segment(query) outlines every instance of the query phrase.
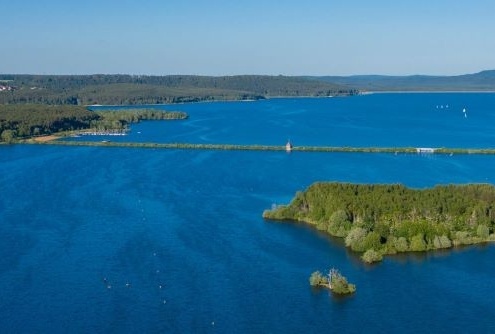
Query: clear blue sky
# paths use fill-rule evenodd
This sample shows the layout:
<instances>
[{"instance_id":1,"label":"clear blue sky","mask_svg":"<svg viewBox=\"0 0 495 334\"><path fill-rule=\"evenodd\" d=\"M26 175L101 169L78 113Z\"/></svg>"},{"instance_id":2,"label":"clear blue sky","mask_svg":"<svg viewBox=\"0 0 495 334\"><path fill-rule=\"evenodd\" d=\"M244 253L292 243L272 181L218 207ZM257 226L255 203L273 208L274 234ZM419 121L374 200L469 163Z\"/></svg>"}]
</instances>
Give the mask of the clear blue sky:
<instances>
[{"instance_id":1,"label":"clear blue sky","mask_svg":"<svg viewBox=\"0 0 495 334\"><path fill-rule=\"evenodd\" d=\"M451 75L477 72L486 69L495 69L495 0L300 0L296 1L254 0L247 1L219 0L0 0L0 42L1 48L0 73L69 74L115 73L164 75L169 74L226 75L242 74L327 75L377 74L399 75L416 74Z\"/></svg>"}]
</instances>

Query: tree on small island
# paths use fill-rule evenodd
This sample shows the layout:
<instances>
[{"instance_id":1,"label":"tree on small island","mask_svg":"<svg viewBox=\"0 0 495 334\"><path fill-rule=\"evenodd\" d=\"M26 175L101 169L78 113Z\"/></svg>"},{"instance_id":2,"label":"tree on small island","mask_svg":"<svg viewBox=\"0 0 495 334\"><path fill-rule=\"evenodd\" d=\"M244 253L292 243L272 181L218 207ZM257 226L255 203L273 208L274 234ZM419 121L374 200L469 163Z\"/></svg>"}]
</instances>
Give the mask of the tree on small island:
<instances>
[{"instance_id":1,"label":"tree on small island","mask_svg":"<svg viewBox=\"0 0 495 334\"><path fill-rule=\"evenodd\" d=\"M319 271L313 272L310 277L309 280L311 286L317 287L321 286L329 288L333 292L337 294L350 294L355 292L356 288L354 284L350 284L344 276L335 268L331 268L326 276Z\"/></svg>"}]
</instances>

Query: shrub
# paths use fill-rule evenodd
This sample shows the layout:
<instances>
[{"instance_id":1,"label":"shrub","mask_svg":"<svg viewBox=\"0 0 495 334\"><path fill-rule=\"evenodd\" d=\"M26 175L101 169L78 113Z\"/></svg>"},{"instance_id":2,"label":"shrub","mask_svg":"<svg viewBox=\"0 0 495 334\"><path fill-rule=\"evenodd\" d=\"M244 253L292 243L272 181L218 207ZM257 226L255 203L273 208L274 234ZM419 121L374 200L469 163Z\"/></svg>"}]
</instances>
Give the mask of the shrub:
<instances>
[{"instance_id":1,"label":"shrub","mask_svg":"<svg viewBox=\"0 0 495 334\"><path fill-rule=\"evenodd\" d=\"M383 257L381 253L376 251L373 249L368 249L362 256L361 258L364 262L369 263L377 262L382 261Z\"/></svg>"},{"instance_id":2,"label":"shrub","mask_svg":"<svg viewBox=\"0 0 495 334\"><path fill-rule=\"evenodd\" d=\"M354 284L352 284L348 283L347 279L342 275L341 275L339 271L335 269L331 269L329 274L330 278L330 287L333 292L339 294L347 294L352 293L356 291L356 288Z\"/></svg>"},{"instance_id":3,"label":"shrub","mask_svg":"<svg viewBox=\"0 0 495 334\"><path fill-rule=\"evenodd\" d=\"M374 231L371 232L367 234L362 242L362 246L361 248L365 251L371 249L380 249L381 247L381 238L380 234Z\"/></svg>"},{"instance_id":4,"label":"shrub","mask_svg":"<svg viewBox=\"0 0 495 334\"><path fill-rule=\"evenodd\" d=\"M433 245L435 249L445 248L449 248L452 246L452 242L451 241L447 236L443 235L441 236L435 236L433 240Z\"/></svg>"},{"instance_id":5,"label":"shrub","mask_svg":"<svg viewBox=\"0 0 495 334\"><path fill-rule=\"evenodd\" d=\"M479 225L477 228L477 235L484 240L486 240L488 238L489 234L489 228L485 225Z\"/></svg>"},{"instance_id":6,"label":"shrub","mask_svg":"<svg viewBox=\"0 0 495 334\"><path fill-rule=\"evenodd\" d=\"M347 213L341 209L334 212L330 217L327 232L333 235L340 237L346 236L351 228L351 223L348 218Z\"/></svg>"},{"instance_id":7,"label":"shrub","mask_svg":"<svg viewBox=\"0 0 495 334\"><path fill-rule=\"evenodd\" d=\"M473 243L474 241L472 237L470 236L469 232L465 231L457 231L455 234L454 244L455 246L462 245L468 245Z\"/></svg>"},{"instance_id":8,"label":"shrub","mask_svg":"<svg viewBox=\"0 0 495 334\"><path fill-rule=\"evenodd\" d=\"M328 281L327 277L323 275L320 271L315 271L317 272L313 272L310 277L309 280L311 286L315 286L328 285Z\"/></svg>"},{"instance_id":9,"label":"shrub","mask_svg":"<svg viewBox=\"0 0 495 334\"><path fill-rule=\"evenodd\" d=\"M359 227L354 227L356 228L352 228L345 239L345 244L346 246L351 248L353 251L357 251L361 252L365 251L364 245L363 241L364 241L367 234L367 233L366 229Z\"/></svg>"},{"instance_id":10,"label":"shrub","mask_svg":"<svg viewBox=\"0 0 495 334\"><path fill-rule=\"evenodd\" d=\"M417 234L411 238L410 249L412 251L425 251L427 245L424 239L424 238L423 234Z\"/></svg>"},{"instance_id":11,"label":"shrub","mask_svg":"<svg viewBox=\"0 0 495 334\"><path fill-rule=\"evenodd\" d=\"M399 252L404 252L408 251L409 248L407 240L405 237L400 237L394 240L394 246L398 253Z\"/></svg>"}]
</instances>

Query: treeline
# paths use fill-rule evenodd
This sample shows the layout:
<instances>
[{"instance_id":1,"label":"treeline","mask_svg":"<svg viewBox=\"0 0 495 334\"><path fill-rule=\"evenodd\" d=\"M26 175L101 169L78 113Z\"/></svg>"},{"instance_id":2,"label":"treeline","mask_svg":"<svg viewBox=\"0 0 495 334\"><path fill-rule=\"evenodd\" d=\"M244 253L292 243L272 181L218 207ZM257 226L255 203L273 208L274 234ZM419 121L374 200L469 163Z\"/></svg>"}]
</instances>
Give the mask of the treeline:
<instances>
[{"instance_id":1,"label":"treeline","mask_svg":"<svg viewBox=\"0 0 495 334\"><path fill-rule=\"evenodd\" d=\"M381 261L383 255L411 251L423 251L477 243L495 240L494 232L495 222L495 187L487 184L449 185L420 190L406 188L402 185L375 185L336 183L315 183L303 192L298 192L290 204L265 211L263 215L267 219L304 221L333 236L345 238L345 244L354 251L363 253L362 259L367 262Z\"/></svg>"},{"instance_id":2,"label":"treeline","mask_svg":"<svg viewBox=\"0 0 495 334\"><path fill-rule=\"evenodd\" d=\"M188 113L177 111L162 111L154 109L120 109L116 110L95 111L96 116L97 114L99 119L92 120L90 123L90 128L95 129L99 131L104 130L126 130L130 124L139 122L143 120L180 120L188 118Z\"/></svg>"},{"instance_id":3,"label":"treeline","mask_svg":"<svg viewBox=\"0 0 495 334\"><path fill-rule=\"evenodd\" d=\"M61 106L39 105L0 105L0 140L6 142L11 142L17 139L35 136L52 134L57 132L64 131L85 129L89 128L91 121L99 119L98 115L89 111L85 107L79 106Z\"/></svg>"},{"instance_id":4,"label":"treeline","mask_svg":"<svg viewBox=\"0 0 495 334\"><path fill-rule=\"evenodd\" d=\"M149 109L134 109L114 111L107 111L93 112L88 110L82 106L75 106L65 105L61 106L41 105L0 105L0 141L7 142L12 142L17 140L35 136L48 135L61 132L87 129L108 130L119 130L126 129L129 124L145 120L184 119L188 117L187 113L174 111L161 111Z\"/></svg>"},{"instance_id":5,"label":"treeline","mask_svg":"<svg viewBox=\"0 0 495 334\"><path fill-rule=\"evenodd\" d=\"M488 70L477 73L453 76L432 76L422 75L400 76L366 75L361 75L341 77L336 76L318 77L313 77L314 79L355 88L362 90L377 91L495 91L495 70Z\"/></svg>"},{"instance_id":6,"label":"treeline","mask_svg":"<svg viewBox=\"0 0 495 334\"><path fill-rule=\"evenodd\" d=\"M233 100L260 99L276 96L314 96L347 95L357 94L357 91L340 85L298 77L276 76L258 76L254 75L214 77L202 76L144 76L122 75L71 75L61 76L39 75L0 75L0 79L9 81L9 85L16 89L0 93L0 104L37 103L62 105L67 104L76 105L109 104L125 105L191 102L210 100Z\"/></svg>"}]
</instances>

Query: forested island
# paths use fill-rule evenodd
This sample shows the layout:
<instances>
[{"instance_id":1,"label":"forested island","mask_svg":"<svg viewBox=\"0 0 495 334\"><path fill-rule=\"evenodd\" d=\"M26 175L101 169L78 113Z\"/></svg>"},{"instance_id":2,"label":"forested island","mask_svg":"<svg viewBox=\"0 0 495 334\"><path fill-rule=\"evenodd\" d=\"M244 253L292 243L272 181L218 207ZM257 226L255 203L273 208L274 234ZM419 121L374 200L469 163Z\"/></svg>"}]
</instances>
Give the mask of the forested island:
<instances>
[{"instance_id":1,"label":"forested island","mask_svg":"<svg viewBox=\"0 0 495 334\"><path fill-rule=\"evenodd\" d=\"M0 92L0 104L21 104L86 105L98 104L111 105L135 105L224 100L254 100L272 97L323 96L352 95L360 93L355 89L337 84L300 77L255 75L219 76L221 77L182 75L156 76L132 75L26 75L4 74L0 76L0 81L8 88Z\"/></svg>"},{"instance_id":2,"label":"forested island","mask_svg":"<svg viewBox=\"0 0 495 334\"><path fill-rule=\"evenodd\" d=\"M303 192L298 192L289 205L281 205L263 212L263 217L267 219L286 221L303 221L333 236L343 238L347 247L356 252L360 252L362 260L369 263L383 260L383 255L405 252L418 252L486 242L495 240L494 230L495 224L495 187L487 184L441 185L426 189L411 189L399 184L376 184L325 183L317 182Z\"/></svg>"},{"instance_id":3,"label":"forested island","mask_svg":"<svg viewBox=\"0 0 495 334\"><path fill-rule=\"evenodd\" d=\"M67 131L89 130L100 131L124 131L128 129L129 124L145 120L165 120L184 119L188 117L187 113L176 111L162 111L154 109L133 109L121 110L91 111L82 106L75 106L67 105L57 106L37 104L33 105L27 104L25 105L0 105L0 142L11 143L22 139L26 139L31 137L55 134Z\"/></svg>"}]
</instances>

